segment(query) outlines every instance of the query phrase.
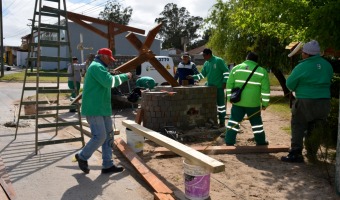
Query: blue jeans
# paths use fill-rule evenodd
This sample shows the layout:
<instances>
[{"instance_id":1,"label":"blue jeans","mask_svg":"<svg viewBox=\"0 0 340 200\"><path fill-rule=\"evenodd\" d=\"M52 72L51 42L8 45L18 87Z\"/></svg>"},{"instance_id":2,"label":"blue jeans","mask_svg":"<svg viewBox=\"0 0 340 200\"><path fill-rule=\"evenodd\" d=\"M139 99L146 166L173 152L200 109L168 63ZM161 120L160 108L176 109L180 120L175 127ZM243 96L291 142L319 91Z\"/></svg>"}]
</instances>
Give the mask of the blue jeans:
<instances>
[{"instance_id":1,"label":"blue jeans","mask_svg":"<svg viewBox=\"0 0 340 200\"><path fill-rule=\"evenodd\" d=\"M101 146L102 146L102 158L103 162L102 165L103 169L109 168L113 166L114 164L112 158L112 149L113 135L112 120L110 116L86 116L86 118L90 126L92 137L90 140L80 152L79 154L79 158L83 160L87 161L97 149Z\"/></svg>"}]
</instances>

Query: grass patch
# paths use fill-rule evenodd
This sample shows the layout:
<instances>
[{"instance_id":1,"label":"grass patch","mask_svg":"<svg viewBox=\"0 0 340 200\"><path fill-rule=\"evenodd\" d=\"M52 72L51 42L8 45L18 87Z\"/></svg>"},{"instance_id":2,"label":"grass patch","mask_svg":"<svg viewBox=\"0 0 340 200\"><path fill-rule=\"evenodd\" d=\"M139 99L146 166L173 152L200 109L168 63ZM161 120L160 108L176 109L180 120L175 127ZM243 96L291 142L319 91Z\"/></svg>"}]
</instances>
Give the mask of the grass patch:
<instances>
[{"instance_id":1,"label":"grass patch","mask_svg":"<svg viewBox=\"0 0 340 200\"><path fill-rule=\"evenodd\" d=\"M268 73L270 84L270 86L281 86L278 80L273 73Z\"/></svg>"},{"instance_id":2,"label":"grass patch","mask_svg":"<svg viewBox=\"0 0 340 200\"><path fill-rule=\"evenodd\" d=\"M291 113L289 105L289 99L281 95L282 96L275 96L271 97L269 105L268 110L277 114L284 119L290 119L291 115Z\"/></svg>"},{"instance_id":3,"label":"grass patch","mask_svg":"<svg viewBox=\"0 0 340 200\"><path fill-rule=\"evenodd\" d=\"M8 74L3 77L0 78L0 81L18 82L23 82L24 80L25 75L25 71L20 72L11 74ZM54 83L58 82L57 81L57 77L39 77L39 82ZM36 76L27 76L26 81L27 82L36 82ZM60 83L66 83L68 82L68 78L66 77L60 77ZM66 70L64 71L60 71L62 72L66 72ZM51 72L50 70L49 72Z\"/></svg>"}]
</instances>

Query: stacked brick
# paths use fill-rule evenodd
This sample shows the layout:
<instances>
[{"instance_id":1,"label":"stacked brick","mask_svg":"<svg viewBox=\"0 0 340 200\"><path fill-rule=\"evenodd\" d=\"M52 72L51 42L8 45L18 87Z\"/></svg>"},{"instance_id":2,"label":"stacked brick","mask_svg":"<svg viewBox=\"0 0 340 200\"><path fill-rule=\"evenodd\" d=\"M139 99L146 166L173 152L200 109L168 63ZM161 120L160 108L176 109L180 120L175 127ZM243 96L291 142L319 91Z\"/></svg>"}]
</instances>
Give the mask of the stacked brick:
<instances>
[{"instance_id":1,"label":"stacked brick","mask_svg":"<svg viewBox=\"0 0 340 200\"><path fill-rule=\"evenodd\" d=\"M161 86L156 88L156 92L146 92L142 94L142 100L141 107L144 111L143 120L143 126L156 131L163 131L165 126L173 126L180 130L188 130L196 127L205 126L205 123L210 119L216 122L217 120L216 97L216 90L214 87L198 86L179 87Z\"/></svg>"}]
</instances>

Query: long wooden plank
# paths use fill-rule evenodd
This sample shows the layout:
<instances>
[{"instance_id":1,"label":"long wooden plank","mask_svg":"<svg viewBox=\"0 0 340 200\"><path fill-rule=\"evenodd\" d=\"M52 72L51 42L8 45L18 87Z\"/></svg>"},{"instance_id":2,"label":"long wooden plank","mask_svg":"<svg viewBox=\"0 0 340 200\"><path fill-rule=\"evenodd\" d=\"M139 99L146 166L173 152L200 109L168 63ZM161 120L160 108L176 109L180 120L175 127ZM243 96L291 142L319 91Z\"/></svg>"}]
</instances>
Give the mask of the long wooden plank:
<instances>
[{"instance_id":1,"label":"long wooden plank","mask_svg":"<svg viewBox=\"0 0 340 200\"><path fill-rule=\"evenodd\" d=\"M197 146L191 147L194 149L205 154L211 155L224 154L237 154L258 153L270 153L287 152L289 151L289 147L285 146L271 145L267 145L269 146L211 146L207 148L204 146ZM159 153L165 155L176 155L175 153L164 147L158 147L152 152L155 153Z\"/></svg>"},{"instance_id":2,"label":"long wooden plank","mask_svg":"<svg viewBox=\"0 0 340 200\"><path fill-rule=\"evenodd\" d=\"M154 195L154 200L174 200L173 196L170 194L155 193L154 192L155 197Z\"/></svg>"},{"instance_id":3,"label":"long wooden plank","mask_svg":"<svg viewBox=\"0 0 340 200\"><path fill-rule=\"evenodd\" d=\"M176 141L169 138L163 135L152 130L146 128L140 125L133 121L129 120L124 120L122 123L124 126L141 135L151 140L156 143L169 149L179 155L189 160L193 163L200 166L204 167L212 173L216 173L220 172L225 171L225 165L221 162L210 157L202 153L197 151L194 149Z\"/></svg>"},{"instance_id":4,"label":"long wooden plank","mask_svg":"<svg viewBox=\"0 0 340 200\"><path fill-rule=\"evenodd\" d=\"M171 194L174 192L166 186L156 175L152 173L148 167L130 147L120 138L119 138L114 141L117 147L136 169L140 174L154 190L155 192L165 194Z\"/></svg>"}]
</instances>

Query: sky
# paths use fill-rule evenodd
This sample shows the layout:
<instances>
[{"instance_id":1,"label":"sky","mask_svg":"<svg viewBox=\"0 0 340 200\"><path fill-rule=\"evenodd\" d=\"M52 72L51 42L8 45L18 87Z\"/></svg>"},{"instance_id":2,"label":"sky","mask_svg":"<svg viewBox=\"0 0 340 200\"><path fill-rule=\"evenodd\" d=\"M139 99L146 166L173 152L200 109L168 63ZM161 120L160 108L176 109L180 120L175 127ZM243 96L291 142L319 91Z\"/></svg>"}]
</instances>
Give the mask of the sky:
<instances>
[{"instance_id":1,"label":"sky","mask_svg":"<svg viewBox=\"0 0 340 200\"><path fill-rule=\"evenodd\" d=\"M117 0L125 7L131 6L133 10L131 19L128 25L134 27L145 30L146 34L147 34L149 30L156 26L155 19L160 17L160 13L163 11L166 4L171 3L177 4L178 7L185 7L191 16L199 16L205 18L207 17L212 7L216 2L216 0L174 0L170 1L164 0ZM3 39L4 46L21 46L21 37L31 33L30 25L31 21L28 20L33 18L35 0L2 0L2 5L3 31ZM97 18L102 10L103 12L107 0L66 0L67 9L68 11L93 17Z\"/></svg>"}]
</instances>

